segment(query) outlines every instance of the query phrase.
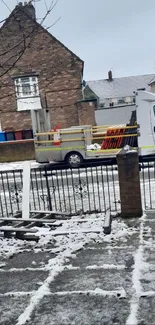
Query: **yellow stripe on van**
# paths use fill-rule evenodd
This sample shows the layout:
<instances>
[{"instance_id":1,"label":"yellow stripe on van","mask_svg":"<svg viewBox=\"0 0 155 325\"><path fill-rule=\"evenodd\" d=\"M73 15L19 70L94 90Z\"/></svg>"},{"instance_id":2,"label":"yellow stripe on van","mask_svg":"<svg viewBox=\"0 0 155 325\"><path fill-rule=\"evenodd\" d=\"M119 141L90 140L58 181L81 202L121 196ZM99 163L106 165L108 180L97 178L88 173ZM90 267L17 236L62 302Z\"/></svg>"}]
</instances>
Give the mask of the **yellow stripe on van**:
<instances>
[{"instance_id":1,"label":"yellow stripe on van","mask_svg":"<svg viewBox=\"0 0 155 325\"><path fill-rule=\"evenodd\" d=\"M35 150L36 152L51 151L55 151L70 150L81 149L85 149L85 147L83 146L77 146L79 147L73 146L75 147L67 147L63 148L59 147L55 148L57 147L54 148L54 147L49 148L49 147L36 148Z\"/></svg>"}]
</instances>

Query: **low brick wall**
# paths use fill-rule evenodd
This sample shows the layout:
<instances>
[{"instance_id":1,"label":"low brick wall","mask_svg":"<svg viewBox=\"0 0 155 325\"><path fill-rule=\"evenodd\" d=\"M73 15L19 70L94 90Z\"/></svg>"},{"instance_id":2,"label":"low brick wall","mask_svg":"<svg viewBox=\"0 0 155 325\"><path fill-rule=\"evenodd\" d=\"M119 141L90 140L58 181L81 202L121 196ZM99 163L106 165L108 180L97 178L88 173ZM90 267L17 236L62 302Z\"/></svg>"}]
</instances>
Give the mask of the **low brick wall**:
<instances>
[{"instance_id":1,"label":"low brick wall","mask_svg":"<svg viewBox=\"0 0 155 325\"><path fill-rule=\"evenodd\" d=\"M9 162L19 161L30 160L35 160L34 141L32 140L23 140L19 141L14 141L0 142L0 163Z\"/></svg>"}]
</instances>

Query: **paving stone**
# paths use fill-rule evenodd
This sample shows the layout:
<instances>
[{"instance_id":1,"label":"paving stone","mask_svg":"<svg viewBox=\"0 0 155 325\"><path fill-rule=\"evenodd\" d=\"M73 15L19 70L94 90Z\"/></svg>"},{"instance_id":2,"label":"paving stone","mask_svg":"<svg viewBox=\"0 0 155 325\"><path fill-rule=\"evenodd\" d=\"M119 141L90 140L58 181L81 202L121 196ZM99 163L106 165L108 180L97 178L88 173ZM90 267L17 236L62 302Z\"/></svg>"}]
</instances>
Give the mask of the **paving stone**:
<instances>
[{"instance_id":1,"label":"paving stone","mask_svg":"<svg viewBox=\"0 0 155 325\"><path fill-rule=\"evenodd\" d=\"M95 248L95 247L99 249L107 249L107 246L109 249L109 246L113 247L118 246L116 247L123 248L125 245L125 247L129 247L133 246L133 242L134 243L134 247L135 249L138 248L139 244L139 230L137 229L135 233L134 233L130 236L122 237L124 238L118 237L120 238L114 238L110 235L111 236L107 235L106 238L103 240L106 240L102 243L98 242L92 242L85 246L86 250L88 248Z\"/></svg>"},{"instance_id":2,"label":"paving stone","mask_svg":"<svg viewBox=\"0 0 155 325\"><path fill-rule=\"evenodd\" d=\"M35 290L37 290L42 282L45 280L48 275L48 272L38 271L24 271L20 272L7 272L5 273L1 272L0 275L0 293L15 292L23 291L28 292Z\"/></svg>"},{"instance_id":3,"label":"paving stone","mask_svg":"<svg viewBox=\"0 0 155 325\"><path fill-rule=\"evenodd\" d=\"M130 292L132 288L132 278L131 280L132 273L126 270L120 270L122 271L114 270L105 270L101 269L95 270L90 270L82 269L83 268L76 270L66 270L61 273L56 277L54 282L50 285L51 292L64 291L77 291L81 290L83 291L90 290L94 290L97 288L99 288L103 290L109 290L107 291L116 290L122 288L126 289L125 290L125 291Z\"/></svg>"},{"instance_id":4,"label":"paving stone","mask_svg":"<svg viewBox=\"0 0 155 325\"><path fill-rule=\"evenodd\" d=\"M126 299L120 299L113 297L94 296L78 295L73 295L69 296L54 296L44 297L44 298L36 309L33 315L31 322L27 323L27 325L90 325L124 325L129 314L130 310L129 305L129 301Z\"/></svg>"},{"instance_id":5,"label":"paving stone","mask_svg":"<svg viewBox=\"0 0 155 325\"><path fill-rule=\"evenodd\" d=\"M155 269L153 270L150 269L150 270L144 273L143 274L141 278L141 282L143 289L144 292L149 291L153 291L151 290L155 291Z\"/></svg>"},{"instance_id":6,"label":"paving stone","mask_svg":"<svg viewBox=\"0 0 155 325\"><path fill-rule=\"evenodd\" d=\"M151 220L147 220L145 223L145 227L151 228L151 230L155 231L155 219L153 220L152 218Z\"/></svg>"},{"instance_id":7,"label":"paving stone","mask_svg":"<svg viewBox=\"0 0 155 325\"><path fill-rule=\"evenodd\" d=\"M153 219L155 219L155 211L152 210L144 212L148 215L147 216L146 220Z\"/></svg>"},{"instance_id":8,"label":"paving stone","mask_svg":"<svg viewBox=\"0 0 155 325\"><path fill-rule=\"evenodd\" d=\"M141 218L126 218L128 219L124 219L125 223L128 227L133 227L133 228L138 230L141 222Z\"/></svg>"},{"instance_id":9,"label":"paving stone","mask_svg":"<svg viewBox=\"0 0 155 325\"><path fill-rule=\"evenodd\" d=\"M144 251L144 259L146 262L147 263L154 265L155 265L155 255L154 248L153 246L151 250L151 248L147 249L147 247Z\"/></svg>"},{"instance_id":10,"label":"paving stone","mask_svg":"<svg viewBox=\"0 0 155 325\"><path fill-rule=\"evenodd\" d=\"M112 249L101 250L101 249L96 250L86 249L81 251L77 254L75 259L71 259L69 263L70 263L74 266L78 266L85 267L89 265L93 265L102 266L106 264L123 265L127 266L131 260L133 260L133 256L135 251L134 246L131 250L131 248L129 249L127 248L119 250L114 248ZM133 261L133 262L131 265L135 262Z\"/></svg>"},{"instance_id":11,"label":"paving stone","mask_svg":"<svg viewBox=\"0 0 155 325\"><path fill-rule=\"evenodd\" d=\"M99 243L93 241L82 250L76 253L76 259L70 259L69 263L80 269L66 269L58 275L50 285L50 289L51 295L43 298L36 307L32 315L32 320L25 324L30 325L125 325L130 312L130 302L134 292L133 290L132 275L134 259L133 258L135 252L139 246L139 219L126 221L129 227L131 226L135 228L135 233L126 237L116 239L106 236L107 242ZM48 276L48 272L40 271L35 270L35 268L43 267L55 255L48 252L37 252L31 251L18 254L7 260L1 259L0 263L7 263L0 268L6 269L6 272L0 272L0 293L25 291L28 292L39 289L39 287ZM141 282L144 292L155 290L155 265L154 250L155 240L154 223L148 219L144 224L144 239L145 243L144 258L150 268L146 271L143 271ZM4 296L0 298L0 325L16 325L18 317L28 305L30 296L16 298ZM154 310L155 302L155 297L140 298L139 321L138 325L152 325L155 320L155 314ZM120 299L116 297L103 296L99 295L97 296L87 293L88 290L94 290L97 288L109 291L123 289L126 291L127 295L126 299ZM126 265L125 270L111 269L106 270L101 268L91 269L86 269L86 266L90 265L104 266L105 264ZM7 272L11 268L30 268L34 268L33 271L23 270L25 271ZM85 294L73 293L71 291L86 291ZM145 247L151 243L152 247ZM64 294L66 290L69 294ZM58 295L59 291L63 295Z\"/></svg>"},{"instance_id":12,"label":"paving stone","mask_svg":"<svg viewBox=\"0 0 155 325\"><path fill-rule=\"evenodd\" d=\"M155 325L155 297L149 297L145 298L141 298L140 301L139 311L139 315L138 317L139 321L138 325Z\"/></svg>"},{"instance_id":13,"label":"paving stone","mask_svg":"<svg viewBox=\"0 0 155 325\"><path fill-rule=\"evenodd\" d=\"M148 246L150 242L150 246L151 245L155 247L155 233L151 232L150 234L144 234L143 237L145 246Z\"/></svg>"},{"instance_id":14,"label":"paving stone","mask_svg":"<svg viewBox=\"0 0 155 325\"><path fill-rule=\"evenodd\" d=\"M31 298L27 296L25 297L0 297L0 325L15 325L17 322L18 318L23 311L24 311L26 307L29 303L30 299Z\"/></svg>"},{"instance_id":15,"label":"paving stone","mask_svg":"<svg viewBox=\"0 0 155 325\"><path fill-rule=\"evenodd\" d=\"M49 259L51 259L55 257L55 254L43 252L36 253L32 251L33 252L24 252L14 255L11 259L5 260L6 265L3 267L4 269L17 268L37 268L42 267L46 264L47 264Z\"/></svg>"}]
</instances>

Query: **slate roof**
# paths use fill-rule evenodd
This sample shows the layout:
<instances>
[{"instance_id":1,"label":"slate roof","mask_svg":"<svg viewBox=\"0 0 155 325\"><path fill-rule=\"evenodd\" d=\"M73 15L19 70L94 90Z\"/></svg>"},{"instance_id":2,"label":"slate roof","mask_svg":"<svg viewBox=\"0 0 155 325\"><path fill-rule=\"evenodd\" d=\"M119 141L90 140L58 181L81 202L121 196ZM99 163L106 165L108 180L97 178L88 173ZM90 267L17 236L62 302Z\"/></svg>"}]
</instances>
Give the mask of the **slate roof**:
<instances>
[{"instance_id":1,"label":"slate roof","mask_svg":"<svg viewBox=\"0 0 155 325\"><path fill-rule=\"evenodd\" d=\"M146 75L131 76L127 77L115 78L113 78L112 82L107 79L91 81L86 82L96 95L100 98L100 102L104 101L105 99L112 98L122 97L133 96L133 92L140 88L144 88L148 91L152 90L151 89L149 85L155 77L155 74L148 74Z\"/></svg>"},{"instance_id":2,"label":"slate roof","mask_svg":"<svg viewBox=\"0 0 155 325\"><path fill-rule=\"evenodd\" d=\"M151 82L150 80L149 85L151 85L155 83L155 74L152 80L151 78Z\"/></svg>"}]
</instances>

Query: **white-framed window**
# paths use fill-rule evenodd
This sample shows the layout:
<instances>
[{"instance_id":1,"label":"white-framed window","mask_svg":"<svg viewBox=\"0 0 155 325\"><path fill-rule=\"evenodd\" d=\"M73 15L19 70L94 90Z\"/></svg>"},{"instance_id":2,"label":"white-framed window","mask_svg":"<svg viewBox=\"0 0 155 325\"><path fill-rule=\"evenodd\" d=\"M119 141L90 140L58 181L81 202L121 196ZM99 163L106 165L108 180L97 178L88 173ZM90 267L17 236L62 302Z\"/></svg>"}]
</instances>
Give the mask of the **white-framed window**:
<instances>
[{"instance_id":1,"label":"white-framed window","mask_svg":"<svg viewBox=\"0 0 155 325\"><path fill-rule=\"evenodd\" d=\"M39 96L39 93L38 80L37 76L22 76L24 77L20 77L14 78L15 87L16 91L16 96L17 98L21 98L32 97Z\"/></svg>"},{"instance_id":2,"label":"white-framed window","mask_svg":"<svg viewBox=\"0 0 155 325\"><path fill-rule=\"evenodd\" d=\"M123 97L118 99L118 104L123 105L121 104L125 104L125 98Z\"/></svg>"}]
</instances>

